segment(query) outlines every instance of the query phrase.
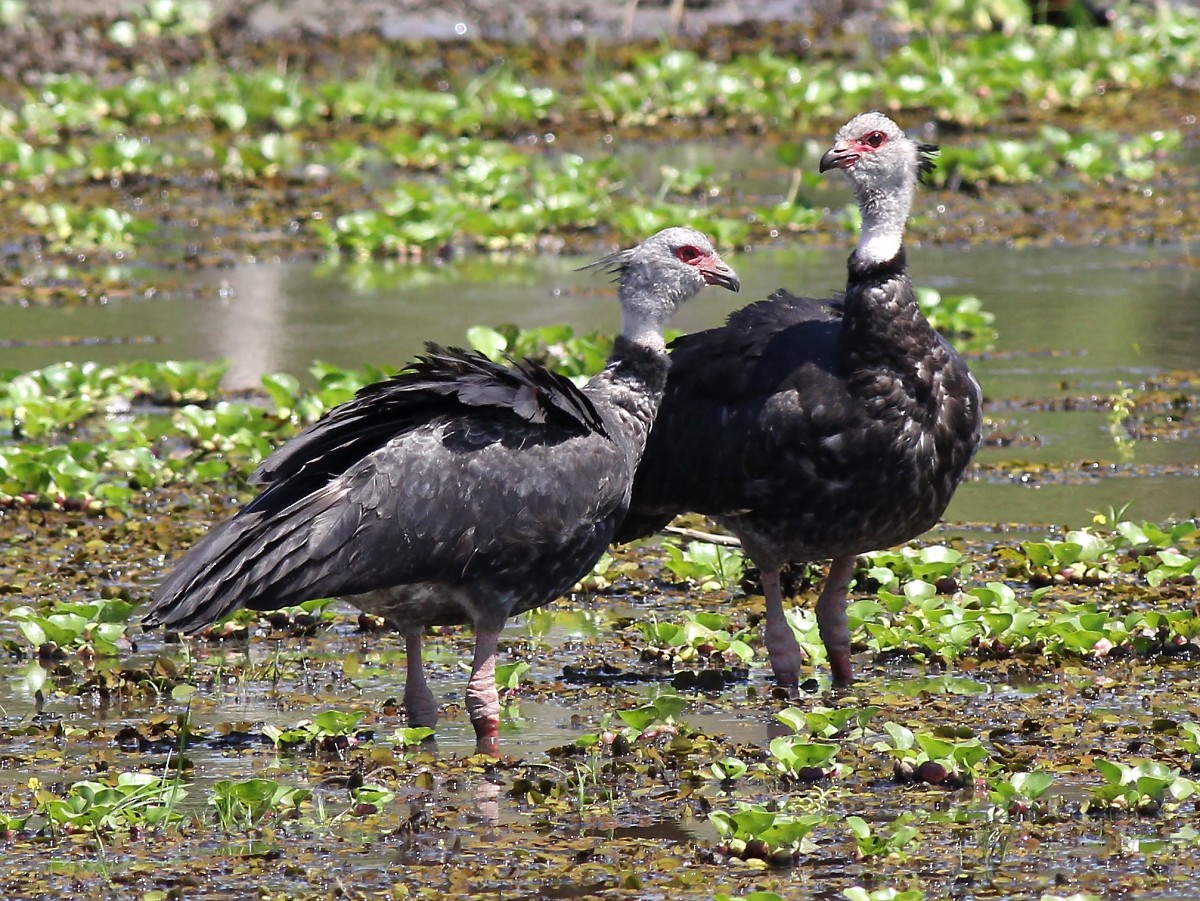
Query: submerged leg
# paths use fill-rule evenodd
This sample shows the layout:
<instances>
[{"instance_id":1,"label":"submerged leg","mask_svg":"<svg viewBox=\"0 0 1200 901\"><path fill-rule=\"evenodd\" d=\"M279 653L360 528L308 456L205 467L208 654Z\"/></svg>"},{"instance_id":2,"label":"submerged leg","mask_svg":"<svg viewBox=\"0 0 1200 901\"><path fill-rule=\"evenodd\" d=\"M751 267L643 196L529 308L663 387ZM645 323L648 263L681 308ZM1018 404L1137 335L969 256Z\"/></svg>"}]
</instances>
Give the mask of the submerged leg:
<instances>
[{"instance_id":1,"label":"submerged leg","mask_svg":"<svg viewBox=\"0 0 1200 901\"><path fill-rule=\"evenodd\" d=\"M826 648L834 684L850 684L853 680L850 656L850 639L846 606L846 598L857 555L846 555L832 558L829 573L818 599L815 610L819 633Z\"/></svg>"},{"instance_id":2,"label":"submerged leg","mask_svg":"<svg viewBox=\"0 0 1200 901\"><path fill-rule=\"evenodd\" d=\"M500 711L500 702L495 680L496 654L501 627L491 628L477 626L472 670L466 690L466 706L477 737L477 748L480 753L498 754L498 739Z\"/></svg>"},{"instance_id":3,"label":"submerged leg","mask_svg":"<svg viewBox=\"0 0 1200 901\"><path fill-rule=\"evenodd\" d=\"M406 654L406 680L404 696L404 704L408 722L411 727L434 727L437 721L438 707L426 680L422 658L422 649L423 629L418 627L405 630L404 634Z\"/></svg>"},{"instance_id":4,"label":"submerged leg","mask_svg":"<svg viewBox=\"0 0 1200 901\"><path fill-rule=\"evenodd\" d=\"M805 659L784 612L780 581L780 571L778 567L771 568L761 567L761 578L766 604L765 641L769 657L776 680L782 686L798 686L800 668Z\"/></svg>"}]
</instances>

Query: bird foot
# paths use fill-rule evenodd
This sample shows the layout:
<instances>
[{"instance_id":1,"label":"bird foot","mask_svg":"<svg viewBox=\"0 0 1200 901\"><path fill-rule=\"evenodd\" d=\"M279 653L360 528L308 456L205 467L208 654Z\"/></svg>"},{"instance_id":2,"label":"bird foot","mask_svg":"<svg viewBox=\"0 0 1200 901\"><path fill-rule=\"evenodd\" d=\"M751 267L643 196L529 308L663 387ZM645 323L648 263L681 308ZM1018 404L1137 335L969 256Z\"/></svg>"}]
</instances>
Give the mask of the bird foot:
<instances>
[{"instance_id":1,"label":"bird foot","mask_svg":"<svg viewBox=\"0 0 1200 901\"><path fill-rule=\"evenodd\" d=\"M403 703L407 721L410 727L436 727L438 716L438 706L431 692L427 686L423 686L425 692L417 691L409 691L407 685Z\"/></svg>"},{"instance_id":2,"label":"bird foot","mask_svg":"<svg viewBox=\"0 0 1200 901\"><path fill-rule=\"evenodd\" d=\"M808 662L808 657L796 641L789 627L786 635L772 634L769 629L766 638L766 645L776 684L785 687L798 687L801 667Z\"/></svg>"},{"instance_id":3,"label":"bird foot","mask_svg":"<svg viewBox=\"0 0 1200 901\"><path fill-rule=\"evenodd\" d=\"M481 734L478 725L476 725L476 754L486 755L498 759L500 756L498 735L494 733L486 734Z\"/></svg>"},{"instance_id":4,"label":"bird foot","mask_svg":"<svg viewBox=\"0 0 1200 901\"><path fill-rule=\"evenodd\" d=\"M495 715L476 716L473 711L472 716L472 725L476 734L476 753L483 754L498 758L500 756L498 736L499 730L499 704L497 696Z\"/></svg>"},{"instance_id":5,"label":"bird foot","mask_svg":"<svg viewBox=\"0 0 1200 901\"><path fill-rule=\"evenodd\" d=\"M833 684L837 686L847 686L852 684L854 680L849 648L841 649L835 649L827 648Z\"/></svg>"}]
</instances>

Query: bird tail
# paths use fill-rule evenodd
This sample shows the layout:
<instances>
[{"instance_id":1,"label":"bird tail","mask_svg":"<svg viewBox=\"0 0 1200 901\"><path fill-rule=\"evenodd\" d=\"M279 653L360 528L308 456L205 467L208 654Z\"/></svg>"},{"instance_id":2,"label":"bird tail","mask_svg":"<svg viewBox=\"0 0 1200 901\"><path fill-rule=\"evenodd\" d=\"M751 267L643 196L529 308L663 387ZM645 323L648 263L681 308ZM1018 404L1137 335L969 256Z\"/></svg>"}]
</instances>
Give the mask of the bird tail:
<instances>
[{"instance_id":1,"label":"bird tail","mask_svg":"<svg viewBox=\"0 0 1200 901\"><path fill-rule=\"evenodd\" d=\"M153 593L151 606L142 620L147 629L160 625L184 633L194 633L242 606L264 611L340 593L324 589L335 581L329 567L312 557L309 539L310 520L305 515L294 515L294 510L284 514L242 513L216 526L192 548Z\"/></svg>"}]
</instances>

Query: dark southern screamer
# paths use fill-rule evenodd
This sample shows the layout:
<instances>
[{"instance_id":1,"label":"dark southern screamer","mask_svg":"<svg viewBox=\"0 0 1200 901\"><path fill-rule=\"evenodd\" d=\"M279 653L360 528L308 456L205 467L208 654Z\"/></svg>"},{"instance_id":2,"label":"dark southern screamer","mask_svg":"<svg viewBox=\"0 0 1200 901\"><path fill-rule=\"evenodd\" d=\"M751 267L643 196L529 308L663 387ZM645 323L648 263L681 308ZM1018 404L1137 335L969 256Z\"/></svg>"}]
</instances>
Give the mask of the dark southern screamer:
<instances>
[{"instance_id":1,"label":"dark southern screamer","mask_svg":"<svg viewBox=\"0 0 1200 901\"><path fill-rule=\"evenodd\" d=\"M405 635L407 655L406 713L412 725L434 725L438 709L421 665L422 634L426 626L471 623L477 638L465 702L482 750L495 750L500 708L494 677L498 637L508 617L555 600L588 572L610 542L627 509L633 477L666 382L668 361L661 330L674 310L709 284L737 291L741 283L701 232L676 226L597 263L616 273L623 325L605 369L582 388L528 361L504 368L479 355L432 346L408 370L363 390L278 449L254 474L262 493L198 542L159 586L144 621L190 634L240 607L267 610L333 595L384 618Z\"/></svg>"},{"instance_id":2,"label":"dark southern screamer","mask_svg":"<svg viewBox=\"0 0 1200 901\"><path fill-rule=\"evenodd\" d=\"M862 214L862 233L849 262L845 297L826 301L797 297L784 290L731 314L726 325L676 340L665 396L636 477L630 511L618 534L619 542L649 535L686 510L708 514L737 536L760 571L766 602L766 645L777 681L796 685L803 656L784 615L779 575L784 563L833 559L815 609L835 682L852 681L846 597L857 554L902 543L933 527L945 509L980 441L981 391L962 358L929 324L920 311L908 276L902 240L918 176L931 168L935 147L912 140L884 114L868 111L845 124L819 165L822 172L837 167L849 178Z\"/></svg>"}]
</instances>

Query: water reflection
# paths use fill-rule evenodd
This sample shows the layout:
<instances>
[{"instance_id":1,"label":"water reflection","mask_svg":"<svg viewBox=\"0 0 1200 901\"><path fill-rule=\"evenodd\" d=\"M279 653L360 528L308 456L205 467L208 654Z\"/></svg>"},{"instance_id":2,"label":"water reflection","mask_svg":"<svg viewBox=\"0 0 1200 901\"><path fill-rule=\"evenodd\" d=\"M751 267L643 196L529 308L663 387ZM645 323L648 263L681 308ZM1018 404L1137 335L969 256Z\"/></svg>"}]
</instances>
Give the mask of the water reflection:
<instances>
[{"instance_id":1,"label":"water reflection","mask_svg":"<svg viewBox=\"0 0 1200 901\"><path fill-rule=\"evenodd\" d=\"M109 362L130 359L227 358L230 362L229 387L253 386L265 372L283 370L301 374L317 359L344 366L403 364L429 340L462 345L469 325L512 322L527 327L569 322L579 331L615 331L620 319L610 284L595 274L575 270L590 259L547 255L534 257L473 257L449 264L416 266L382 263L339 265L267 263L202 273L190 299L122 299L101 307L70 309L0 309L0 332L19 343L52 340L68 335L108 337L152 336L158 343L102 346L21 346L6 348L2 365L25 370L63 359ZM984 449L980 462L1025 460L1049 465L1120 462L1103 410L1041 412L1022 408L1023 399L1106 398L1159 372L1200 368L1200 319L1193 314L1200 290L1195 270L1178 262L1182 252L1152 248L1075 248L1014 250L994 247L917 249L909 253L914 280L948 293L978 295L996 316L997 351L972 361L989 401L1008 401L996 411L1003 428L1029 438L1028 446ZM1081 522L1091 511L1135 501L1129 515L1154 519L1191 515L1200 504L1197 490L1176 475L1136 479L1099 479L1085 484L1039 488L971 482L961 490L947 514L948 520L1054 522ZM758 249L738 256L745 288L738 297L706 294L683 308L673 325L688 332L720 323L731 310L782 285L822 297L833 294L845 283L844 250L808 250L795 246ZM1173 441L1136 441L1133 463L1192 465L1200 455L1200 436Z\"/></svg>"}]
</instances>

